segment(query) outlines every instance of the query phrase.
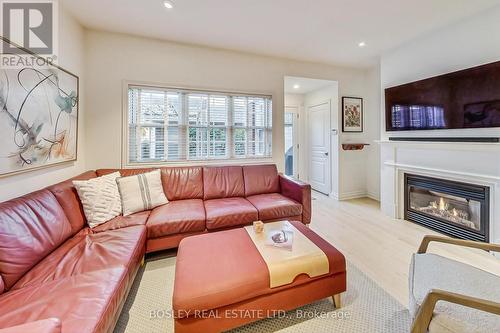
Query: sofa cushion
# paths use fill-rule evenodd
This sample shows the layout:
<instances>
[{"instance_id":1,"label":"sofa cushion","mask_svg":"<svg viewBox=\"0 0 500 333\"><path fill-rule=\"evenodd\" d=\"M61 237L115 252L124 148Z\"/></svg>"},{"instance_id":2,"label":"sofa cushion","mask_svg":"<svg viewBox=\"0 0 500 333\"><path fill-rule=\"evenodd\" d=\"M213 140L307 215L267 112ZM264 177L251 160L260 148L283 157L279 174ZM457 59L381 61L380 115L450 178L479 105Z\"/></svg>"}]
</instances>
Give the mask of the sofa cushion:
<instances>
[{"instance_id":1,"label":"sofa cushion","mask_svg":"<svg viewBox=\"0 0 500 333\"><path fill-rule=\"evenodd\" d=\"M152 209L161 205L168 203L168 201L164 193L162 183L160 170L156 170L138 175L124 177L120 177L116 179L121 199L123 214L125 216L131 215L131 214Z\"/></svg>"},{"instance_id":2,"label":"sofa cushion","mask_svg":"<svg viewBox=\"0 0 500 333\"><path fill-rule=\"evenodd\" d=\"M228 166L224 167L204 167L203 172L204 196L205 200L234 197L243 197L245 194L242 167L238 166Z\"/></svg>"},{"instance_id":3,"label":"sofa cushion","mask_svg":"<svg viewBox=\"0 0 500 333\"><path fill-rule=\"evenodd\" d=\"M162 181L165 195L169 201L188 199L203 199L203 167L161 167ZM113 172L120 171L123 176L131 176L156 170L152 168L140 168L138 169L101 169L95 170L98 176L109 174Z\"/></svg>"},{"instance_id":4,"label":"sofa cushion","mask_svg":"<svg viewBox=\"0 0 500 333\"><path fill-rule=\"evenodd\" d=\"M35 266L14 285L12 289L18 289L36 285L41 285L56 280L89 272L115 267L122 266L131 269L140 262L145 251L146 234L146 230L145 226L135 226L106 232L85 234L83 231L67 241Z\"/></svg>"},{"instance_id":5,"label":"sofa cushion","mask_svg":"<svg viewBox=\"0 0 500 333\"><path fill-rule=\"evenodd\" d=\"M0 329L0 333L24 333L28 332L45 333L60 333L62 329L61 321L57 318L51 318L47 319L39 320L11 327Z\"/></svg>"},{"instance_id":6,"label":"sofa cushion","mask_svg":"<svg viewBox=\"0 0 500 333\"><path fill-rule=\"evenodd\" d=\"M411 261L409 279L409 305L410 315L415 318L424 299L431 289L438 289L500 303L500 289L492 286L500 286L500 276L495 275L463 263L434 254L427 253L425 254L414 254ZM451 303L447 302L437 302L433 318L429 327L429 332L497 332L500 325L500 316Z\"/></svg>"},{"instance_id":7,"label":"sofa cushion","mask_svg":"<svg viewBox=\"0 0 500 333\"><path fill-rule=\"evenodd\" d=\"M11 291L0 298L0 327L7 327L49 318L58 318L62 321L62 333L100 333L111 332L113 328L122 305L130 286L131 281L127 280L127 269L123 267L116 267L72 276L62 279L55 280L44 284Z\"/></svg>"},{"instance_id":8,"label":"sofa cushion","mask_svg":"<svg viewBox=\"0 0 500 333\"><path fill-rule=\"evenodd\" d=\"M205 224L205 211L203 201L199 199L189 199L187 200L180 200L172 201L165 205L155 208L151 213L147 223L148 238L157 238L169 235L190 232L204 231L206 227Z\"/></svg>"},{"instance_id":9,"label":"sofa cushion","mask_svg":"<svg viewBox=\"0 0 500 333\"><path fill-rule=\"evenodd\" d=\"M152 211L145 211L137 213L126 216L117 216L111 220L97 226L92 229L93 232L101 232L105 231L118 229L132 226L145 225L149 216Z\"/></svg>"},{"instance_id":10,"label":"sofa cushion","mask_svg":"<svg viewBox=\"0 0 500 333\"><path fill-rule=\"evenodd\" d=\"M93 171L89 171L80 175L60 183L48 187L47 189L52 192L63 209L72 227L72 235L74 235L87 225L87 224L83 208L77 192L72 182L74 180L89 180L97 177L97 174Z\"/></svg>"},{"instance_id":11,"label":"sofa cushion","mask_svg":"<svg viewBox=\"0 0 500 333\"><path fill-rule=\"evenodd\" d=\"M208 230L211 230L236 226L249 224L258 219L258 213L256 208L248 201L244 198L225 198L223 199L218 199L208 200L204 202L206 214L206 225Z\"/></svg>"},{"instance_id":12,"label":"sofa cushion","mask_svg":"<svg viewBox=\"0 0 500 333\"><path fill-rule=\"evenodd\" d=\"M13 286L24 274L71 236L72 228L62 209L54 195L49 190L41 190L16 199L0 203L0 274L7 290Z\"/></svg>"},{"instance_id":13,"label":"sofa cushion","mask_svg":"<svg viewBox=\"0 0 500 333\"><path fill-rule=\"evenodd\" d=\"M261 194L280 192L280 187L279 176L275 165L252 165L248 166L243 166L243 172L245 181L245 195L246 197L254 195Z\"/></svg>"},{"instance_id":14,"label":"sofa cushion","mask_svg":"<svg viewBox=\"0 0 500 333\"><path fill-rule=\"evenodd\" d=\"M170 200L199 199L203 199L203 167L169 167L167 168L161 168L164 191L169 201Z\"/></svg>"},{"instance_id":15,"label":"sofa cushion","mask_svg":"<svg viewBox=\"0 0 500 333\"><path fill-rule=\"evenodd\" d=\"M84 181L78 180L73 181L83 207L87 221L90 227L94 227L107 221L121 214L122 210L121 200L116 181L116 178L120 177L119 171L111 174Z\"/></svg>"},{"instance_id":16,"label":"sofa cushion","mask_svg":"<svg viewBox=\"0 0 500 333\"><path fill-rule=\"evenodd\" d=\"M247 197L248 201L257 208L259 217L260 220L264 221L290 217L300 215L302 214L302 205L278 193L272 193L270 194L263 194Z\"/></svg>"}]
</instances>

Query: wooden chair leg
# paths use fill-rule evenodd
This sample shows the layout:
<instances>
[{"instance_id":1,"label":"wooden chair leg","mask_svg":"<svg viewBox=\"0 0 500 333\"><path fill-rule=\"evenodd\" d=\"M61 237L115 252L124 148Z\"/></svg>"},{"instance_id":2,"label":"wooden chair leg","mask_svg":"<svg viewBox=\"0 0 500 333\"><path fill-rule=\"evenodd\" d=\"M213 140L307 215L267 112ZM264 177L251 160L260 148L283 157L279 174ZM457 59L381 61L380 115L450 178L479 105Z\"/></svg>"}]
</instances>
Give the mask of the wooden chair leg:
<instances>
[{"instance_id":1,"label":"wooden chair leg","mask_svg":"<svg viewBox=\"0 0 500 333\"><path fill-rule=\"evenodd\" d=\"M335 294L337 295L333 295L332 298L333 304L336 309L340 309L341 307L341 294Z\"/></svg>"},{"instance_id":2,"label":"wooden chair leg","mask_svg":"<svg viewBox=\"0 0 500 333\"><path fill-rule=\"evenodd\" d=\"M142 268L145 264L145 257L143 256L141 260L141 264L140 264Z\"/></svg>"}]
</instances>

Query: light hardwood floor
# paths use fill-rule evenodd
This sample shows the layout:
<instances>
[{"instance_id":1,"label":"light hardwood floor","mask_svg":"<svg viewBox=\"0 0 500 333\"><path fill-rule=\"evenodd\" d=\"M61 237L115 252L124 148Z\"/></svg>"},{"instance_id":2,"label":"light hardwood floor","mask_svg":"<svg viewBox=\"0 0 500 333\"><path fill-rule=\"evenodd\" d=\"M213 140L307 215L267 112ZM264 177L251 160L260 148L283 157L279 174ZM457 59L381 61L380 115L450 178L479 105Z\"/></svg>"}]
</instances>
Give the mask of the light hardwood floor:
<instances>
[{"instance_id":1,"label":"light hardwood floor","mask_svg":"<svg viewBox=\"0 0 500 333\"><path fill-rule=\"evenodd\" d=\"M411 255L415 253L424 235L437 233L418 225L402 220L398 220L388 217L381 212L378 202L367 198L344 201L337 201L321 194L313 193L313 211L311 228L328 240L344 254L348 260L364 272L406 307L408 303L408 274ZM500 275L500 260L483 251L460 248L455 246L435 244L431 244L429 251L471 264L493 273Z\"/></svg>"}]
</instances>

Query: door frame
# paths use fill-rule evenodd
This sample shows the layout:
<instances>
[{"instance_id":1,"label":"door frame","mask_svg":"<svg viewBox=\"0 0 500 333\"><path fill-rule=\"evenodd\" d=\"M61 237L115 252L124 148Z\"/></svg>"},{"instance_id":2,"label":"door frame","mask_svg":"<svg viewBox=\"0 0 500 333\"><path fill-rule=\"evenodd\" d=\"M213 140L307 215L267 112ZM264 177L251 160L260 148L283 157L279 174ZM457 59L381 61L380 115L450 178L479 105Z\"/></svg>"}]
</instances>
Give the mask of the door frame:
<instances>
[{"instance_id":1,"label":"door frame","mask_svg":"<svg viewBox=\"0 0 500 333\"><path fill-rule=\"evenodd\" d=\"M299 166L298 162L300 157L300 148L299 139L300 141L299 132L299 122L300 106L296 105L285 105L285 113L292 113L294 114L292 122L292 135L293 157L293 177L299 180ZM289 111L289 109L293 109L295 111Z\"/></svg>"},{"instance_id":2,"label":"door frame","mask_svg":"<svg viewBox=\"0 0 500 333\"><path fill-rule=\"evenodd\" d=\"M329 105L328 135L329 149L328 148L329 170L328 169L330 185L329 183L330 190L329 193L322 193L330 196L333 190L333 174L332 170L333 166L332 151L333 151L332 147L333 145L331 137L332 129L332 98L325 100L321 102L306 106L304 111L307 115L306 120L307 146L309 162L307 165L308 170L307 175L309 182L311 178L311 163L312 159L311 156L312 152L310 138L310 108L316 107L325 104Z\"/></svg>"}]
</instances>

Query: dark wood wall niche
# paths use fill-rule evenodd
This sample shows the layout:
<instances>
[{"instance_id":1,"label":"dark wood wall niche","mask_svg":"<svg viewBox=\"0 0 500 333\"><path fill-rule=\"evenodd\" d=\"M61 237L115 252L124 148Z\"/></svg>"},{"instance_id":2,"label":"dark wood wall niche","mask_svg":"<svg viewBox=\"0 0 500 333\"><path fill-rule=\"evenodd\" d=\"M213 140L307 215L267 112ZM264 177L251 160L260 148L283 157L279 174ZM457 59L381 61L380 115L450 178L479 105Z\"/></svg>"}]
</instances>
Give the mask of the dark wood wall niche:
<instances>
[{"instance_id":1,"label":"dark wood wall niche","mask_svg":"<svg viewBox=\"0 0 500 333\"><path fill-rule=\"evenodd\" d=\"M386 131L411 130L447 129L474 128L500 127L500 61L492 63L426 79L386 89L385 94L386 116ZM411 113L416 121L408 121L410 106L414 108L429 108L428 112L422 112L424 118L433 117L433 120L428 120L419 121L420 114ZM406 117L402 122L399 118L403 112ZM400 111L396 111L399 106Z\"/></svg>"}]
</instances>

